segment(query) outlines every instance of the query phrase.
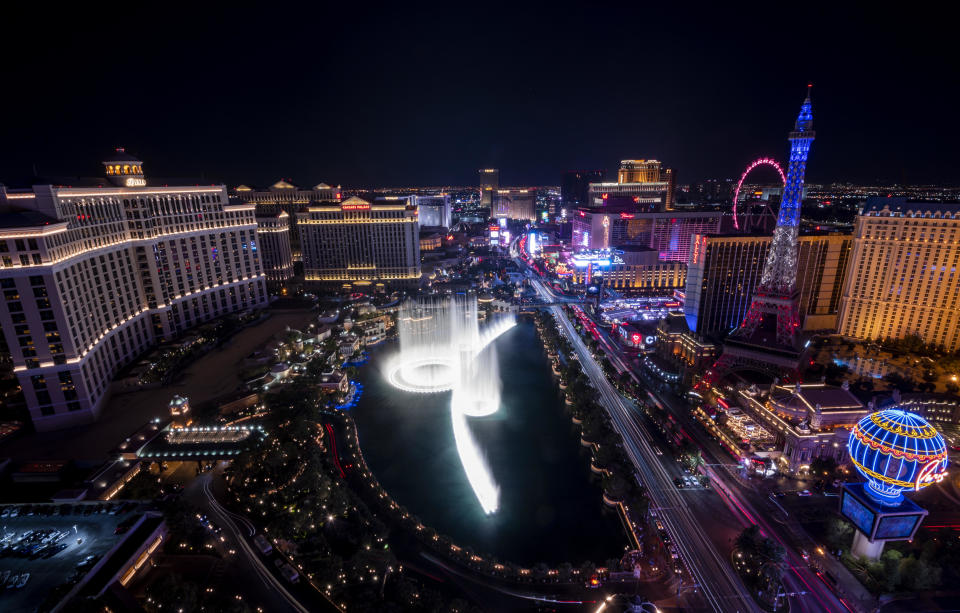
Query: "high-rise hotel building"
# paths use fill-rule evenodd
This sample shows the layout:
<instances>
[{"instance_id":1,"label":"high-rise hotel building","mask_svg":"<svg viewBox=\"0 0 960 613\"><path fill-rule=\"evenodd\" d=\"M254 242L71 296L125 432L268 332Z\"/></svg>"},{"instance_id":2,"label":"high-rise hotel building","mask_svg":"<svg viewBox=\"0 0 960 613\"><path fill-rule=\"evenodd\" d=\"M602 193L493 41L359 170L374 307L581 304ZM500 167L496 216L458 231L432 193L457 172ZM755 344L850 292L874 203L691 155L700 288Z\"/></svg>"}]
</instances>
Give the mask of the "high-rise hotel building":
<instances>
[{"instance_id":1,"label":"high-rise hotel building","mask_svg":"<svg viewBox=\"0 0 960 613\"><path fill-rule=\"evenodd\" d=\"M84 185L38 184L23 190L0 186L0 321L34 425L42 431L95 421L105 401L113 375L160 339L170 339L194 325L224 314L266 305L267 295L259 257L253 205L229 205L224 185L186 187L150 185L144 177L141 162L121 149L104 160L106 178Z\"/></svg>"},{"instance_id":2,"label":"high-rise hotel building","mask_svg":"<svg viewBox=\"0 0 960 613\"><path fill-rule=\"evenodd\" d=\"M537 189L511 188L513 189L498 189L494 191L493 200L492 217L531 221L535 219Z\"/></svg>"},{"instance_id":3,"label":"high-rise hotel building","mask_svg":"<svg viewBox=\"0 0 960 613\"><path fill-rule=\"evenodd\" d=\"M417 285L421 275L418 220L416 207L407 203L406 199L377 201L372 204L358 197L351 197L342 202L309 206L307 210L298 214L298 224L303 252L305 280L336 289L375 286Z\"/></svg>"},{"instance_id":4,"label":"high-rise hotel building","mask_svg":"<svg viewBox=\"0 0 960 613\"><path fill-rule=\"evenodd\" d=\"M632 203L598 208L580 208L572 213L572 248L577 249L602 249L627 246L647 247L656 251L660 260L686 262L690 253L691 235L696 234L716 233L720 231L722 213L718 211L673 211L656 212L638 211Z\"/></svg>"},{"instance_id":5,"label":"high-rise hotel building","mask_svg":"<svg viewBox=\"0 0 960 613\"><path fill-rule=\"evenodd\" d=\"M267 281L274 289L294 276L294 264L292 254L289 215L285 210L278 213L270 214L257 212L256 217L257 229L262 267Z\"/></svg>"},{"instance_id":6,"label":"high-rise hotel building","mask_svg":"<svg viewBox=\"0 0 960 613\"><path fill-rule=\"evenodd\" d=\"M911 202L904 198L878 198L868 198L856 221L851 269L842 295L838 331L843 336L861 339L901 338L910 334L919 335L926 343L943 346L948 352L960 349L960 282L957 271L960 264L960 203Z\"/></svg>"},{"instance_id":7,"label":"high-rise hotel building","mask_svg":"<svg viewBox=\"0 0 960 613\"><path fill-rule=\"evenodd\" d=\"M622 202L626 199L630 199L642 209L652 211L670 211L674 209L675 174L672 169L662 167L662 162L655 160L622 160L618 172L618 182L598 182L589 184L587 207L603 207L609 204Z\"/></svg>"},{"instance_id":8,"label":"high-rise hotel building","mask_svg":"<svg viewBox=\"0 0 960 613\"><path fill-rule=\"evenodd\" d=\"M771 239L770 235L712 235L698 234L691 237L686 282L684 311L689 329L700 336L722 337L740 325L748 310L755 290L759 284ZM838 233L811 233L798 236L797 285L800 291L800 313L805 330L834 330L844 281L853 241L851 235Z\"/></svg>"},{"instance_id":9,"label":"high-rise hotel building","mask_svg":"<svg viewBox=\"0 0 960 613\"><path fill-rule=\"evenodd\" d=\"M290 239L294 260L300 262L301 256L299 233L296 227L297 213L304 211L310 203L325 202L336 202L341 199L342 191L339 186L333 187L325 183L321 183L306 189L297 186L282 178L266 189L260 189L246 185L240 185L233 189L233 196L243 202L255 204L257 216L271 216L284 212L288 213L287 221L290 227Z\"/></svg>"},{"instance_id":10,"label":"high-rise hotel building","mask_svg":"<svg viewBox=\"0 0 960 613\"><path fill-rule=\"evenodd\" d=\"M494 168L487 168L485 169L479 169L478 172L480 187L480 208L492 209L494 193L499 189L499 170Z\"/></svg>"}]
</instances>

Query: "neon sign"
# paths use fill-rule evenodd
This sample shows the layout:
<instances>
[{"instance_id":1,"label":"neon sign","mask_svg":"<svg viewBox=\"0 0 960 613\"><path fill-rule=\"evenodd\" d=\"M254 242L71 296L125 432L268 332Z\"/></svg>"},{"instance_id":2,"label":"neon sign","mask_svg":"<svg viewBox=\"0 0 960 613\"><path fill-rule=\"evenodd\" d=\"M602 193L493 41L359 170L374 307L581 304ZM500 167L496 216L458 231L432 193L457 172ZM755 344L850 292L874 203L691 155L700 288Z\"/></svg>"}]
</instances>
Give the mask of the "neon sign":
<instances>
[{"instance_id":1,"label":"neon sign","mask_svg":"<svg viewBox=\"0 0 960 613\"><path fill-rule=\"evenodd\" d=\"M945 477L946 471L942 467L942 462L937 460L926 463L918 474L913 488L918 491L922 488L943 481Z\"/></svg>"}]
</instances>

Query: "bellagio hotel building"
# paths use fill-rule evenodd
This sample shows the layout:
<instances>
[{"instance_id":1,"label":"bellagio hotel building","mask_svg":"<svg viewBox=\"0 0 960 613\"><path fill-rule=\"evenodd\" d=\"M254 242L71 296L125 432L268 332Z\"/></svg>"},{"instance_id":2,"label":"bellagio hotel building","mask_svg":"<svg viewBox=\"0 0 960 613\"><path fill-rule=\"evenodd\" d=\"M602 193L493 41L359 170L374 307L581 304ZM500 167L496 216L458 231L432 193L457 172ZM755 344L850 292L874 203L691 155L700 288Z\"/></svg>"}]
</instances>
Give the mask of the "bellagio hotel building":
<instances>
[{"instance_id":1,"label":"bellagio hotel building","mask_svg":"<svg viewBox=\"0 0 960 613\"><path fill-rule=\"evenodd\" d=\"M145 180L141 162L120 148L104 161L105 179L76 180L69 185L39 184L23 190L0 186L0 323L35 427L42 431L95 421L107 399L112 378L121 369L160 340L175 338L188 328L221 315L265 306L267 294L258 251L257 228L252 204L230 205L225 186L159 186Z\"/></svg>"},{"instance_id":2,"label":"bellagio hotel building","mask_svg":"<svg viewBox=\"0 0 960 613\"><path fill-rule=\"evenodd\" d=\"M840 304L838 333L848 337L862 339L900 338L912 334L919 335L926 343L943 346L949 352L960 348L960 221L960 203L910 202L903 198L869 198L856 221L851 267Z\"/></svg>"}]
</instances>

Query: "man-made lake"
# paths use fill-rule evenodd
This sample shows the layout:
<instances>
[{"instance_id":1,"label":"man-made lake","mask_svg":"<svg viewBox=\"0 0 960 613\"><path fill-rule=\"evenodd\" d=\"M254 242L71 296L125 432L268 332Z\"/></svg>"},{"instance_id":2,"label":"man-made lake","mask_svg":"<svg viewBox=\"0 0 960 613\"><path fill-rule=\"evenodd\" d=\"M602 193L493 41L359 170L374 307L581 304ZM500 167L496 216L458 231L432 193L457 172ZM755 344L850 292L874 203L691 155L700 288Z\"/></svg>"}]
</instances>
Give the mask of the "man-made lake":
<instances>
[{"instance_id":1,"label":"man-made lake","mask_svg":"<svg viewBox=\"0 0 960 613\"><path fill-rule=\"evenodd\" d=\"M402 392L387 384L380 369L385 357L398 349L395 342L371 349L371 362L360 368L359 378L366 387L358 404L351 412L357 423L361 447L370 469L393 499L459 545L521 564L572 562L575 566L588 559L599 564L622 555L627 540L615 511L603 505L600 486L590 478L589 457L563 408L563 400L532 322L523 320L495 341L503 385L501 408L493 417L469 418L469 424L486 456L500 490L500 507L493 515L485 515L467 479L457 453L451 424L449 392L429 395Z\"/></svg>"}]
</instances>

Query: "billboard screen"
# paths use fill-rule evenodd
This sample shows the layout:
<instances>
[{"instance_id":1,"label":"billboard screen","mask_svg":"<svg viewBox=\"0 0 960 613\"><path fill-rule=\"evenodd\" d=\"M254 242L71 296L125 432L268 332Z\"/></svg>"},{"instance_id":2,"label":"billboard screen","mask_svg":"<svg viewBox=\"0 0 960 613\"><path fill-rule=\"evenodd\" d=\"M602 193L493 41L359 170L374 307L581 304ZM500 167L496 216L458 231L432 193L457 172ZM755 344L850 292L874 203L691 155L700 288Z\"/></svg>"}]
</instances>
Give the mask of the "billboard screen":
<instances>
[{"instance_id":1,"label":"billboard screen","mask_svg":"<svg viewBox=\"0 0 960 613\"><path fill-rule=\"evenodd\" d=\"M906 539L911 537L918 522L923 516L919 515L912 515L886 516L880 519L874 539Z\"/></svg>"},{"instance_id":2,"label":"billboard screen","mask_svg":"<svg viewBox=\"0 0 960 613\"><path fill-rule=\"evenodd\" d=\"M852 522L862 532L867 535L871 535L876 514L851 494L844 489L841 510L842 514Z\"/></svg>"}]
</instances>

